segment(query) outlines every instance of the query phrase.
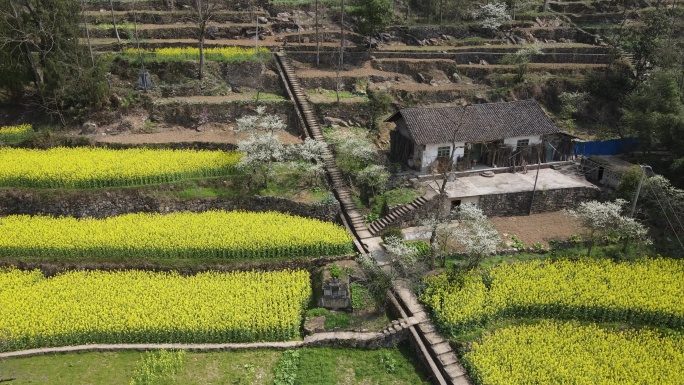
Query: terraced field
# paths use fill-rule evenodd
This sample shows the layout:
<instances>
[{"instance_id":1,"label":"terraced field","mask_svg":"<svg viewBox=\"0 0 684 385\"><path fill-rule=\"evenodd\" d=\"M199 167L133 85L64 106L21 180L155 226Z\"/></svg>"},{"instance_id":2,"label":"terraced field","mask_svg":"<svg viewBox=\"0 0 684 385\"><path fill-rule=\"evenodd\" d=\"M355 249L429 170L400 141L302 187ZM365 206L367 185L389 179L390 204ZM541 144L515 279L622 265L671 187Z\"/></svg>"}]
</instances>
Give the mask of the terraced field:
<instances>
[{"instance_id":1,"label":"terraced field","mask_svg":"<svg viewBox=\"0 0 684 385\"><path fill-rule=\"evenodd\" d=\"M578 260L541 261L506 264L457 276L435 276L427 279L427 289L421 298L429 308L443 332L451 336L453 343L460 347L463 361L476 384L522 384L531 381L543 383L564 383L637 384L641 383L678 384L682 379L680 368L684 361L683 309L678 299L684 291L682 261L662 258L618 263L587 258Z\"/></svg>"}]
</instances>

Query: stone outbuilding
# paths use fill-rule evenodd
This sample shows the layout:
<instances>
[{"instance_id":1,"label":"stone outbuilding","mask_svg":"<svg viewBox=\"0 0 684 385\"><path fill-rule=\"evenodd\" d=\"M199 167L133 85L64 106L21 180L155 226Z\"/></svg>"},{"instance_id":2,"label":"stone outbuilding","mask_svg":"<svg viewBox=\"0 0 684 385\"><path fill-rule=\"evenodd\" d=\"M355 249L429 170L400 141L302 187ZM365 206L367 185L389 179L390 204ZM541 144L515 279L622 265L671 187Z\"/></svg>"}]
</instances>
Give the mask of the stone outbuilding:
<instances>
[{"instance_id":1,"label":"stone outbuilding","mask_svg":"<svg viewBox=\"0 0 684 385\"><path fill-rule=\"evenodd\" d=\"M634 164L626 161L614 156L604 156L594 155L582 159L582 166L588 180L598 183L600 185L614 189L617 189L622 179L622 175L631 168L635 166Z\"/></svg>"}]
</instances>

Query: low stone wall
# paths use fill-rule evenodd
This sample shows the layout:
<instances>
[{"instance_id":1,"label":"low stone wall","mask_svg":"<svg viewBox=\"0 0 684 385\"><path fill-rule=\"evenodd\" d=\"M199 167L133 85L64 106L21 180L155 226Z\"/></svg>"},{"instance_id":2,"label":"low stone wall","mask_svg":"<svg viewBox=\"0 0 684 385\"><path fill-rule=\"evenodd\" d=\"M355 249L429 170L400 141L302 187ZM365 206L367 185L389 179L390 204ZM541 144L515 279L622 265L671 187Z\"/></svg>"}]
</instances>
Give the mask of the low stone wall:
<instances>
[{"instance_id":1,"label":"low stone wall","mask_svg":"<svg viewBox=\"0 0 684 385\"><path fill-rule=\"evenodd\" d=\"M571 188L548 190L538 190L535 194L531 212L536 213L550 212L574 208L580 203L587 200L597 199L600 194L600 190L596 188L586 187ZM532 196L532 191L525 192L485 195L480 197L479 206L487 216L510 216L527 215L529 210Z\"/></svg>"},{"instance_id":2,"label":"low stone wall","mask_svg":"<svg viewBox=\"0 0 684 385\"><path fill-rule=\"evenodd\" d=\"M309 204L278 197L270 197L254 196L242 198L223 197L182 199L155 196L155 192L147 189L88 190L84 191L39 191L6 189L0 191L0 215L41 215L102 218L137 212L152 212L167 213L179 211L201 212L209 210L244 210L257 212L274 211L331 222L336 222L340 212L339 203L324 205Z\"/></svg>"},{"instance_id":3,"label":"low stone wall","mask_svg":"<svg viewBox=\"0 0 684 385\"><path fill-rule=\"evenodd\" d=\"M158 122L162 121L167 123L176 124L187 127L194 127L199 120L201 114L207 112L209 122L217 122L226 123L233 122L239 117L255 114L257 106L265 106L268 114L278 114L284 117L290 127L296 126L298 120L296 116L293 103L288 100L263 100L258 103L250 100L226 100L228 101L217 103L189 103L178 101L167 103L158 103L153 105L150 112L150 117L153 121Z\"/></svg>"}]
</instances>

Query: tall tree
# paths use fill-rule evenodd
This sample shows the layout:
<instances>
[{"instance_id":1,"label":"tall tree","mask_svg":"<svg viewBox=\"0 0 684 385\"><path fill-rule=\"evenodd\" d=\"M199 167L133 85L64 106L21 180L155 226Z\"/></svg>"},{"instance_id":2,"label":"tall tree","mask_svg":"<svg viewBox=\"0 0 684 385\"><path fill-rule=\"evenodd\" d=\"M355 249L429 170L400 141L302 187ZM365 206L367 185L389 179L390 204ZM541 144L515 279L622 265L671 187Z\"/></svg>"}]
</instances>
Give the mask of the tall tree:
<instances>
[{"instance_id":1,"label":"tall tree","mask_svg":"<svg viewBox=\"0 0 684 385\"><path fill-rule=\"evenodd\" d=\"M641 146L647 150L651 149L656 141L660 141L664 146L679 155L684 156L684 111L684 107L676 80L668 71L656 70L627 97L623 114L623 122L629 132L639 137Z\"/></svg>"},{"instance_id":2,"label":"tall tree","mask_svg":"<svg viewBox=\"0 0 684 385\"><path fill-rule=\"evenodd\" d=\"M655 67L659 64L659 54L660 48L664 41L673 24L673 20L663 11L658 10L650 13L646 13L644 17L644 25L629 28L625 41L627 50L634 54L635 79L639 82L644 80L648 70Z\"/></svg>"},{"instance_id":3,"label":"tall tree","mask_svg":"<svg viewBox=\"0 0 684 385\"><path fill-rule=\"evenodd\" d=\"M112 24L115 32L115 36L118 44L121 44L121 41L119 33L118 34L118 29L114 12L113 0L109 0L111 16L112 20Z\"/></svg>"},{"instance_id":4,"label":"tall tree","mask_svg":"<svg viewBox=\"0 0 684 385\"><path fill-rule=\"evenodd\" d=\"M205 62L204 51L205 41L207 33L207 28L210 21L213 17L216 11L223 2L220 0L195 0L195 16L190 18L197 24L198 30L199 67L198 77L201 81L204 76ZM258 29L257 31L257 38L258 36Z\"/></svg>"},{"instance_id":5,"label":"tall tree","mask_svg":"<svg viewBox=\"0 0 684 385\"><path fill-rule=\"evenodd\" d=\"M0 43L1 58L8 59L11 65L0 65L0 71L14 71L0 74L0 80L5 80L0 87L11 87L15 89L30 82L34 84L39 106L65 120L66 115L81 116L90 108L98 106L105 102L109 93L105 76L106 71L102 61L89 55L87 48L79 44L79 39L81 35L79 18L81 6L78 0L53 1L49 0L5 0L0 3ZM8 81L12 76L16 79Z\"/></svg>"},{"instance_id":6,"label":"tall tree","mask_svg":"<svg viewBox=\"0 0 684 385\"><path fill-rule=\"evenodd\" d=\"M352 15L356 16L359 21L357 25L360 33L369 37L369 44L373 36L378 32L384 30L391 21L393 13L392 8L392 0L354 0Z\"/></svg>"}]
</instances>

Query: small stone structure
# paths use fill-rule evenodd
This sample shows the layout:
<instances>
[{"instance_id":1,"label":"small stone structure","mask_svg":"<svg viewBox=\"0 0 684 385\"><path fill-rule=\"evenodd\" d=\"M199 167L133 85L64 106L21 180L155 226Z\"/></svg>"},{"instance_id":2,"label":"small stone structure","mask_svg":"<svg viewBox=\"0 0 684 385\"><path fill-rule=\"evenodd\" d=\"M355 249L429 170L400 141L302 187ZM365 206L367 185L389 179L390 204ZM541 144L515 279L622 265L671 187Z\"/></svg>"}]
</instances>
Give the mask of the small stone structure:
<instances>
[{"instance_id":1,"label":"small stone structure","mask_svg":"<svg viewBox=\"0 0 684 385\"><path fill-rule=\"evenodd\" d=\"M146 70L142 70L142 68L139 72L139 76L136 85L136 89L140 90L142 89L149 90L147 89L151 89L155 86L154 85L151 78L149 72Z\"/></svg>"},{"instance_id":2,"label":"small stone structure","mask_svg":"<svg viewBox=\"0 0 684 385\"><path fill-rule=\"evenodd\" d=\"M340 309L346 309L351 307L351 298L349 280L348 276L333 277L330 272L332 268L323 270L322 290L324 292L318 301L318 306L335 310Z\"/></svg>"}]
</instances>

